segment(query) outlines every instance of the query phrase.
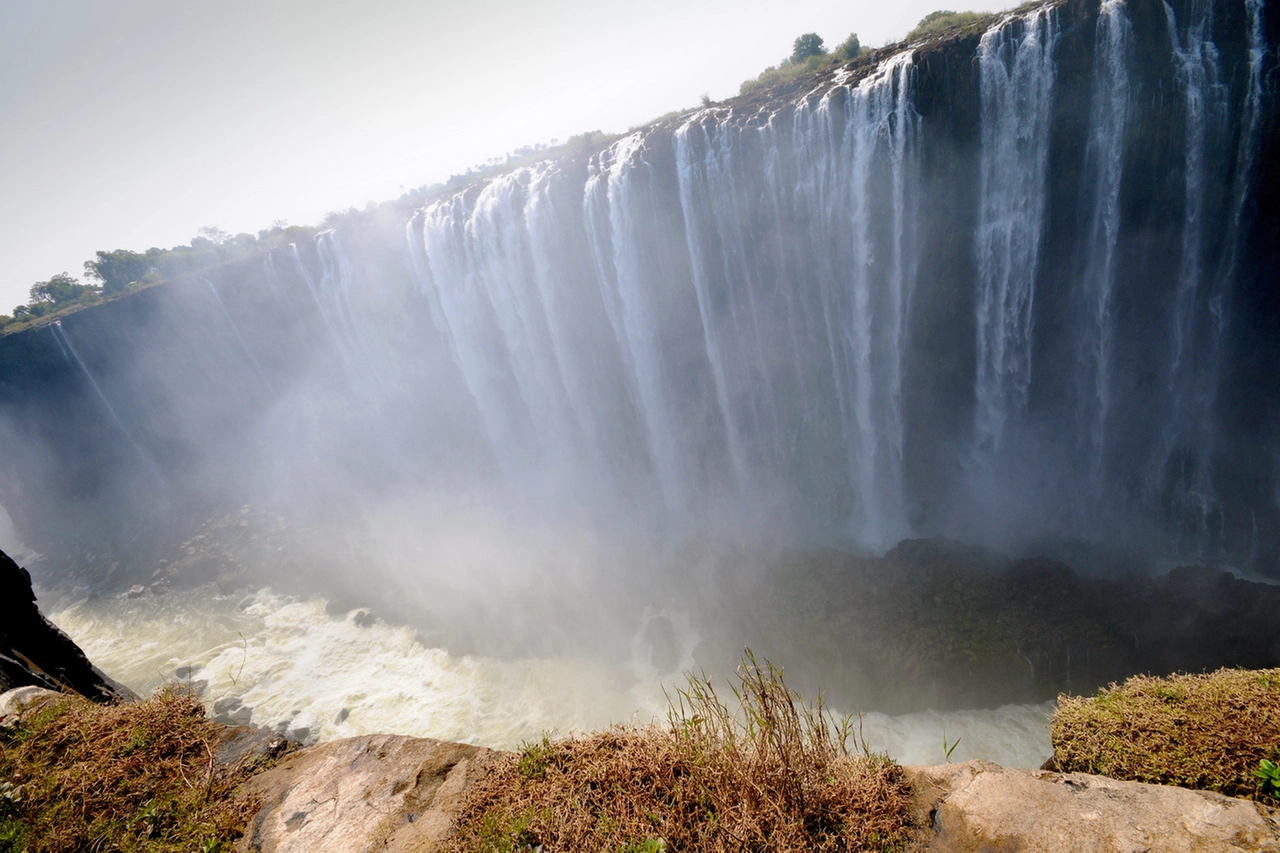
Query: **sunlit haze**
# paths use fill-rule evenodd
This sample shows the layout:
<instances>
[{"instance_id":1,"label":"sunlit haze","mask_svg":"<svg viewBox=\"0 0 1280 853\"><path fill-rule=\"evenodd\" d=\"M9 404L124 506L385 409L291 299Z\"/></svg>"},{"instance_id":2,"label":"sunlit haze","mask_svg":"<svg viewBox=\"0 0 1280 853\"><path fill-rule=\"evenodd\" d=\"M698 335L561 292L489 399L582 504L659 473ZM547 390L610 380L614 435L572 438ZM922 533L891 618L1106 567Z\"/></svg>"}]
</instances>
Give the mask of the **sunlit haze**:
<instances>
[{"instance_id":1,"label":"sunlit haze","mask_svg":"<svg viewBox=\"0 0 1280 853\"><path fill-rule=\"evenodd\" d=\"M64 270L78 276L94 251L184 244L202 227L255 232L282 218L295 225L317 223L326 212L393 198L517 148L590 130L619 131L697 102L703 93L720 100L736 94L740 82L785 57L796 34L815 30L833 47L854 30L871 47L897 40L937 5L937 0L879 3L698 0L512 2L503 0L456 3L377 0L356 4L328 0L178 4L153 0L71 0L55 3L0 0L0 220L5 262L0 278L0 314L25 301L31 284ZM1001 0L965 4L980 11L1002 8Z\"/></svg>"}]
</instances>

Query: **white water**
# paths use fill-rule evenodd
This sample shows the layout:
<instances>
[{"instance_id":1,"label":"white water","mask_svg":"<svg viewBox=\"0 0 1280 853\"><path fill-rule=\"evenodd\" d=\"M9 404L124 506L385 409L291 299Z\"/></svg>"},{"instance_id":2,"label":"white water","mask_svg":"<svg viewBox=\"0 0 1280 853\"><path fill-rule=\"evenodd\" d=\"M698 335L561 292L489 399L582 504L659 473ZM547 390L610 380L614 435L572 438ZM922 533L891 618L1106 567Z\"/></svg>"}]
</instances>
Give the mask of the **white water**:
<instances>
[{"instance_id":1,"label":"white water","mask_svg":"<svg viewBox=\"0 0 1280 853\"><path fill-rule=\"evenodd\" d=\"M1095 33L1095 71L1091 96L1089 135L1085 166L1091 185L1090 201L1093 207L1085 242L1086 267L1079 288L1086 318L1078 361L1083 372L1078 409L1082 430L1088 441L1092 478L1096 487L1101 477L1108 411L1111 403L1112 353L1114 333L1113 302L1116 273L1116 251L1120 225L1120 193L1123 170L1124 141L1129 109L1129 76L1127 66L1130 31L1124 0L1103 0Z\"/></svg>"},{"instance_id":2,"label":"white water","mask_svg":"<svg viewBox=\"0 0 1280 853\"><path fill-rule=\"evenodd\" d=\"M978 452L993 455L999 448L1007 420L1026 407L1032 376L1031 356L1035 286L1045 217L1046 181L1055 76L1054 49L1058 34L1056 11L1042 8L1017 19L1001 22L983 35L979 49L982 130L979 221L975 237L978 280L976 299L977 371L975 386L975 435Z\"/></svg>"},{"instance_id":3,"label":"white water","mask_svg":"<svg viewBox=\"0 0 1280 853\"><path fill-rule=\"evenodd\" d=\"M324 599L293 599L263 590L248 596L225 596L208 588L166 594L45 603L51 620L69 634L106 673L144 694L167 682L202 683L205 704L236 696L252 709L252 724L286 729L324 740L385 731L511 749L546 732L590 731L613 723L665 719L667 704L662 688L683 684L682 673L696 666L688 651L696 636L678 614L667 614L684 648L678 672L656 673L642 635L635 638L631 661L615 665L566 659L498 659L453 655L432 646L410 628L377 622L361 627L361 610L330 617ZM907 763L940 763L944 732L949 743L960 742L951 759L985 758L1009 766L1037 766L1051 753L1046 726L1051 704L1008 706L990 711L925 712L894 717L866 713L862 732L869 746ZM174 674L183 666L192 671L180 679Z\"/></svg>"},{"instance_id":4,"label":"white water","mask_svg":"<svg viewBox=\"0 0 1280 853\"><path fill-rule=\"evenodd\" d=\"M507 490L569 483L574 491L632 499L646 519L668 527L701 522L722 504L771 512L778 506L818 505L830 516L814 523L840 527L867 544L891 544L908 532L902 498L903 419L901 409L907 321L915 281L918 190L912 54L905 51L853 85L841 79L763 120L746 125L729 111L711 109L620 139L578 169L546 163L516 170L424 208L407 231L412 268L471 398Z\"/></svg>"}]
</instances>

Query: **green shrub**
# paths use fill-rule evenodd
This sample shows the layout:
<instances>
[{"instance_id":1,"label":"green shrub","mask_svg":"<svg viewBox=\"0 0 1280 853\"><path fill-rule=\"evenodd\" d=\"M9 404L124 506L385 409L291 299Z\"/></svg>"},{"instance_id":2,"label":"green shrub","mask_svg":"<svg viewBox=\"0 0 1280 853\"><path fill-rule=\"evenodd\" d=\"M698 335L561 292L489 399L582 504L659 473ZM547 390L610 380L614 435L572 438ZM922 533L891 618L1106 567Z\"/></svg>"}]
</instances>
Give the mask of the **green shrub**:
<instances>
[{"instance_id":1,"label":"green shrub","mask_svg":"<svg viewBox=\"0 0 1280 853\"><path fill-rule=\"evenodd\" d=\"M906 37L907 40L913 40L922 36L935 34L956 27L968 25L984 16L974 12L958 12L950 10L939 10L928 14L919 23Z\"/></svg>"},{"instance_id":2,"label":"green shrub","mask_svg":"<svg viewBox=\"0 0 1280 853\"><path fill-rule=\"evenodd\" d=\"M860 55L862 48L857 33L852 33L837 47L835 54L840 58L846 60L856 59Z\"/></svg>"},{"instance_id":3,"label":"green shrub","mask_svg":"<svg viewBox=\"0 0 1280 853\"><path fill-rule=\"evenodd\" d=\"M1053 760L1063 772L1087 772L1121 779L1217 791L1231 796L1258 797L1264 794L1256 773L1262 761L1280 759L1280 670L1258 671L1223 669L1209 675L1176 675L1165 678L1137 676L1088 698L1061 696L1052 723Z\"/></svg>"}]
</instances>

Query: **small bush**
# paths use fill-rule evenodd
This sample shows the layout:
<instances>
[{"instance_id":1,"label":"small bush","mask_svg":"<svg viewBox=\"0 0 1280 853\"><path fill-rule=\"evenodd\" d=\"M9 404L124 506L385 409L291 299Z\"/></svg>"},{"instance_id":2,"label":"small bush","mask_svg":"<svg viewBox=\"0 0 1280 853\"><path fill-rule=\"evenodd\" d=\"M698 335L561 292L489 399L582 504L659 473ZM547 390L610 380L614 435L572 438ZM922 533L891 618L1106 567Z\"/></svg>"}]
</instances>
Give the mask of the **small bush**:
<instances>
[{"instance_id":1,"label":"small bush","mask_svg":"<svg viewBox=\"0 0 1280 853\"><path fill-rule=\"evenodd\" d=\"M1122 779L1217 791L1228 795L1259 798L1263 794L1256 774L1262 760L1280 759L1280 670L1221 670L1208 675L1177 675L1164 678L1138 676L1099 692L1094 698L1060 696L1051 731L1055 762L1060 770L1092 773Z\"/></svg>"},{"instance_id":2,"label":"small bush","mask_svg":"<svg viewBox=\"0 0 1280 853\"><path fill-rule=\"evenodd\" d=\"M913 30L908 33L906 37L908 41L924 36L939 33L952 28L968 25L980 19L983 15L973 12L958 12L950 10L939 10L926 15Z\"/></svg>"},{"instance_id":3,"label":"small bush","mask_svg":"<svg viewBox=\"0 0 1280 853\"><path fill-rule=\"evenodd\" d=\"M780 672L767 663L760 667L749 655L739 672L738 713L723 705L708 680L690 678L689 687L677 695L667 725L617 726L595 734L527 745L521 754L503 757L467 794L449 850L497 853L537 849L548 853L586 851L645 853L743 850L800 851L888 851L901 849L908 839L909 789L899 766L883 756L848 753L849 721L836 723L820 704L806 706L783 683Z\"/></svg>"},{"instance_id":4,"label":"small bush","mask_svg":"<svg viewBox=\"0 0 1280 853\"><path fill-rule=\"evenodd\" d=\"M862 51L860 40L857 33L850 33L846 40L837 47L835 53L838 58L846 60L852 60L858 57Z\"/></svg>"},{"instance_id":5,"label":"small bush","mask_svg":"<svg viewBox=\"0 0 1280 853\"><path fill-rule=\"evenodd\" d=\"M39 711L15 725L0 729L0 853L73 853L104 850L155 853L226 850L240 836L255 803L234 793L252 768L219 766L214 759L213 744L218 727L206 719L200 702L185 692L165 689L144 702L104 707L77 698Z\"/></svg>"},{"instance_id":6,"label":"small bush","mask_svg":"<svg viewBox=\"0 0 1280 853\"><path fill-rule=\"evenodd\" d=\"M770 66L757 77L743 82L740 86L740 94L744 95L757 90L793 81L804 75L839 61L839 55L823 53L810 56L802 62L797 63L786 60L778 66Z\"/></svg>"}]
</instances>

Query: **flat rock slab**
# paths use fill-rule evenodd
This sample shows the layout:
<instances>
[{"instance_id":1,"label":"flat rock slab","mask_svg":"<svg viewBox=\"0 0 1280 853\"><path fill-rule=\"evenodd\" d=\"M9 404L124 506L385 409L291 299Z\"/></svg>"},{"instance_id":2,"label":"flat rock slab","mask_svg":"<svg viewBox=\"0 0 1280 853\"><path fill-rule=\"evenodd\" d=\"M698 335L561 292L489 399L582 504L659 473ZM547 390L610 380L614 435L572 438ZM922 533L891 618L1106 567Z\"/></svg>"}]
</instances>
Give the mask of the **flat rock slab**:
<instances>
[{"instance_id":1,"label":"flat rock slab","mask_svg":"<svg viewBox=\"0 0 1280 853\"><path fill-rule=\"evenodd\" d=\"M329 742L295 752L248 782L246 789L262 798L262 805L236 849L242 853L359 853L376 850L392 853L424 853L436 850L449 831L463 792L491 753L479 747L427 739L387 735L371 735Z\"/></svg>"},{"instance_id":2,"label":"flat rock slab","mask_svg":"<svg viewBox=\"0 0 1280 853\"><path fill-rule=\"evenodd\" d=\"M917 791L917 805L927 829L920 849L934 853L1083 853L1280 853L1280 812L1247 800L1231 798L1215 793L1116 780L1087 774L1011 769L980 760L960 764L906 768Z\"/></svg>"}]
</instances>

